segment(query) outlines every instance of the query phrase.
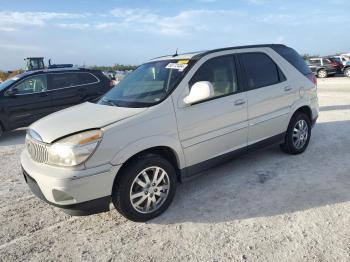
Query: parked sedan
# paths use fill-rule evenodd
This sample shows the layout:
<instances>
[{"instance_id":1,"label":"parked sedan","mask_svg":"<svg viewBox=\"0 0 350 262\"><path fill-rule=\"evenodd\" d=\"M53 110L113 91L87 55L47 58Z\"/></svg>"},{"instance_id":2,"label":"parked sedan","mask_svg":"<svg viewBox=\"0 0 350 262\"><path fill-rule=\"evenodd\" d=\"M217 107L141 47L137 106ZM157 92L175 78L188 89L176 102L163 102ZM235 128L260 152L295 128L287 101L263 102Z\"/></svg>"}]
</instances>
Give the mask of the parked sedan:
<instances>
[{"instance_id":1,"label":"parked sedan","mask_svg":"<svg viewBox=\"0 0 350 262\"><path fill-rule=\"evenodd\" d=\"M337 72L337 66L331 62L328 58L312 58L308 60L307 63L309 67L316 76L320 78L325 78L329 76L335 75Z\"/></svg>"},{"instance_id":2,"label":"parked sedan","mask_svg":"<svg viewBox=\"0 0 350 262\"><path fill-rule=\"evenodd\" d=\"M111 81L98 70L80 69L71 69L55 69L26 72L10 79L0 84L0 137L3 132L12 130L20 127L24 127L45 116L56 111L87 101L93 101L97 99L107 92L111 87Z\"/></svg>"}]
</instances>

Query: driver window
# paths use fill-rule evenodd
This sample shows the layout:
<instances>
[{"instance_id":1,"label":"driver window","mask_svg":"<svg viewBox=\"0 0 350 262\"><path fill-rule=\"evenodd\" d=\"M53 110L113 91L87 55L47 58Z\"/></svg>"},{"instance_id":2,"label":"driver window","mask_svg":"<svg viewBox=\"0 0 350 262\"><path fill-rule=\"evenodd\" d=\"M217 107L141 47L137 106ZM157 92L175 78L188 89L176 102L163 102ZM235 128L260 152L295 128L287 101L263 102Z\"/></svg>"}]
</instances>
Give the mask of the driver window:
<instances>
[{"instance_id":1,"label":"driver window","mask_svg":"<svg viewBox=\"0 0 350 262\"><path fill-rule=\"evenodd\" d=\"M221 57L217 57L209 60L204 63L198 70L192 78L189 83L190 89L196 82L203 81L209 81L213 85L214 93L214 97L219 97L231 94L237 93L237 84L235 67L233 61L233 56L223 56Z\"/></svg>"},{"instance_id":2,"label":"driver window","mask_svg":"<svg viewBox=\"0 0 350 262\"><path fill-rule=\"evenodd\" d=\"M36 76L30 77L26 79L19 84L14 87L14 88L18 89L17 90L16 94L30 94L44 92L47 90L47 85L46 76L42 75L40 76Z\"/></svg>"}]
</instances>

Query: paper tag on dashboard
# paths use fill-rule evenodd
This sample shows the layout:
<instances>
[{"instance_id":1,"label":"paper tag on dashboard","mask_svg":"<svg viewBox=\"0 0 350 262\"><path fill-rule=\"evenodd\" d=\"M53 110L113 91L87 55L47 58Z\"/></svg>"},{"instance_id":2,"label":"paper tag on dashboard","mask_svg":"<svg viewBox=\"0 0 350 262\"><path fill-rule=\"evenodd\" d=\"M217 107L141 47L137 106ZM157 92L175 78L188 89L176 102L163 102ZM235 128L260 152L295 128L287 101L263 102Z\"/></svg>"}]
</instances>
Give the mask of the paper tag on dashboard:
<instances>
[{"instance_id":1,"label":"paper tag on dashboard","mask_svg":"<svg viewBox=\"0 0 350 262\"><path fill-rule=\"evenodd\" d=\"M179 70L180 72L184 70L188 65L189 64L175 63L170 63L165 67L168 69L172 69Z\"/></svg>"}]
</instances>

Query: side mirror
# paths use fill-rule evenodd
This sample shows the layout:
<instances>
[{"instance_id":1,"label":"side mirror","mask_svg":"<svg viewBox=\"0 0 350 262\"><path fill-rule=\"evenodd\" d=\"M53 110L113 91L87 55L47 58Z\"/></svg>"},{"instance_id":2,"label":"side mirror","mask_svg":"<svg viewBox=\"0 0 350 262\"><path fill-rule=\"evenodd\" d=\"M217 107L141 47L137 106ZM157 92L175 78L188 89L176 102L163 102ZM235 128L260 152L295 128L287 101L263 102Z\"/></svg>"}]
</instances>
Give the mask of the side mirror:
<instances>
[{"instance_id":1,"label":"side mirror","mask_svg":"<svg viewBox=\"0 0 350 262\"><path fill-rule=\"evenodd\" d=\"M201 82L196 82L192 87L190 91L189 95L184 98L184 103L188 105L205 100L209 98L214 95L213 87L211 83L207 81L199 81Z\"/></svg>"},{"instance_id":2,"label":"side mirror","mask_svg":"<svg viewBox=\"0 0 350 262\"><path fill-rule=\"evenodd\" d=\"M18 94L19 90L16 88L10 88L6 93L7 96L16 96L14 95Z\"/></svg>"}]
</instances>

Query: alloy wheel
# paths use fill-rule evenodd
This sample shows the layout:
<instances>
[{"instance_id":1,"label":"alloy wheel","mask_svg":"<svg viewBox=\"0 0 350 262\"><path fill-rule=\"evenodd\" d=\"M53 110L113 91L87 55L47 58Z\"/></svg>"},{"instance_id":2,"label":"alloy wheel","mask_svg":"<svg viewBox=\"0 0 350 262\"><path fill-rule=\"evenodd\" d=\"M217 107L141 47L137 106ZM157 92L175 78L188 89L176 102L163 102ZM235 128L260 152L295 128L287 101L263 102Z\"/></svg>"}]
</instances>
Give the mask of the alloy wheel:
<instances>
[{"instance_id":1,"label":"alloy wheel","mask_svg":"<svg viewBox=\"0 0 350 262\"><path fill-rule=\"evenodd\" d=\"M138 212L147 214L155 211L162 206L162 205L167 198L169 193L170 184L170 180L168 175L162 167L153 166L145 169L140 172L135 178L132 184L130 191L130 200L133 208Z\"/></svg>"},{"instance_id":2,"label":"alloy wheel","mask_svg":"<svg viewBox=\"0 0 350 262\"><path fill-rule=\"evenodd\" d=\"M324 78L327 77L327 72L324 70L320 70L318 74L318 75L320 78Z\"/></svg>"},{"instance_id":3,"label":"alloy wheel","mask_svg":"<svg viewBox=\"0 0 350 262\"><path fill-rule=\"evenodd\" d=\"M298 121L294 127L293 132L293 144L295 148L299 150L299 149L303 148L307 141L309 133L309 129L307 124L305 120L303 119L302 119Z\"/></svg>"},{"instance_id":4,"label":"alloy wheel","mask_svg":"<svg viewBox=\"0 0 350 262\"><path fill-rule=\"evenodd\" d=\"M344 76L350 77L350 69L348 69L350 68L346 69L344 73L346 75Z\"/></svg>"}]
</instances>

